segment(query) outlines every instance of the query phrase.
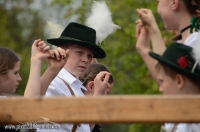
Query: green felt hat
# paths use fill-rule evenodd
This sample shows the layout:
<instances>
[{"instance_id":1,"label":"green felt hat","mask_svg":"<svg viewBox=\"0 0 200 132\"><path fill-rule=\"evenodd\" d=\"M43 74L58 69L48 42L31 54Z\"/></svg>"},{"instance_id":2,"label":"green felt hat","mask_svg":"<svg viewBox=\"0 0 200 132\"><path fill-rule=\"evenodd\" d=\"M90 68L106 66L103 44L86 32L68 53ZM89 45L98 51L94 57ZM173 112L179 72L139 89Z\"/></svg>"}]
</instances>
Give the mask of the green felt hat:
<instances>
[{"instance_id":1,"label":"green felt hat","mask_svg":"<svg viewBox=\"0 0 200 132\"><path fill-rule=\"evenodd\" d=\"M192 55L192 48L183 44L177 43L172 43L166 50L163 55L159 55L155 53L151 52L148 54L152 57L157 60L161 63L169 67L178 72L187 76L193 77L198 79L199 78L200 80L200 67L198 64L195 68L194 71L192 71L196 61L195 60Z\"/></svg>"},{"instance_id":2,"label":"green felt hat","mask_svg":"<svg viewBox=\"0 0 200 132\"><path fill-rule=\"evenodd\" d=\"M106 56L106 54L103 49L96 45L96 32L95 30L91 28L77 23L72 22L68 24L68 25L64 30L59 38L57 38L47 39L47 42L54 45L59 46L60 43L67 42L72 42L72 43L80 45L89 49L93 51L94 55L94 58L105 58Z\"/></svg>"}]
</instances>

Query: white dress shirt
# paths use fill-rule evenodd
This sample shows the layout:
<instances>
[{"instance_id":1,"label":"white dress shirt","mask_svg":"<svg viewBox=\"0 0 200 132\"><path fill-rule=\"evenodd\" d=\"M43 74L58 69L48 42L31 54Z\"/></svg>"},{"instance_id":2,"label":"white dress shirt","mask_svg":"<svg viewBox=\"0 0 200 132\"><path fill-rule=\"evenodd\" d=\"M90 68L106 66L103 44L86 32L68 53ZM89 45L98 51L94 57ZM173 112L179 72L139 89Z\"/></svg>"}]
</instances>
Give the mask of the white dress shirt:
<instances>
[{"instance_id":1,"label":"white dress shirt","mask_svg":"<svg viewBox=\"0 0 200 132\"><path fill-rule=\"evenodd\" d=\"M184 43L186 45L192 47L194 47L197 42L198 34L198 32L193 32L195 33L190 34L190 36L188 36ZM182 43L182 40L179 40L176 42L181 43Z\"/></svg>"},{"instance_id":2,"label":"white dress shirt","mask_svg":"<svg viewBox=\"0 0 200 132\"><path fill-rule=\"evenodd\" d=\"M174 132L200 132L200 124L196 123L181 123L177 125ZM171 132L175 124L171 123L165 123L165 128L167 132Z\"/></svg>"},{"instance_id":3,"label":"white dress shirt","mask_svg":"<svg viewBox=\"0 0 200 132\"><path fill-rule=\"evenodd\" d=\"M82 84L82 82L78 79L76 78L65 69L63 68L59 73L55 79L53 80L49 86L45 96L49 97L56 96L65 96L70 97L72 96L70 91L69 89L63 81L64 80L69 84L73 91L76 97L77 96L85 96L81 89L87 90ZM64 123L66 124L60 124L60 126L59 130L54 130L56 132L71 132L72 130L73 124L68 124ZM87 124L81 123L79 127L78 125L76 132L90 132L90 128L89 124ZM44 130L37 130L38 132L42 132ZM63 80L60 79L62 78ZM48 118L47 116L46 118ZM49 132L52 132L53 130L52 131Z\"/></svg>"}]
</instances>

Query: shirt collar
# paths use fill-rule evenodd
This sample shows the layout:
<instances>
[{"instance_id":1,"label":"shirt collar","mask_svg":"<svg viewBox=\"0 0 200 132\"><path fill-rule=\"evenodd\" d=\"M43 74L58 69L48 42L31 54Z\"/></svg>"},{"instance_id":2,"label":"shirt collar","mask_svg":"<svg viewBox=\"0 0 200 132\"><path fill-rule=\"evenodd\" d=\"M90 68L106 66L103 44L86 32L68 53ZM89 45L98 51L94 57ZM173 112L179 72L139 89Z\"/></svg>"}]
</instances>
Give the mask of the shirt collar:
<instances>
[{"instance_id":1,"label":"shirt collar","mask_svg":"<svg viewBox=\"0 0 200 132\"><path fill-rule=\"evenodd\" d=\"M57 76L63 79L64 80L70 85L73 83L76 83L80 85L82 89L86 90L87 92L87 89L81 84L83 84L80 80L75 77L65 69L63 67L58 74Z\"/></svg>"}]
</instances>

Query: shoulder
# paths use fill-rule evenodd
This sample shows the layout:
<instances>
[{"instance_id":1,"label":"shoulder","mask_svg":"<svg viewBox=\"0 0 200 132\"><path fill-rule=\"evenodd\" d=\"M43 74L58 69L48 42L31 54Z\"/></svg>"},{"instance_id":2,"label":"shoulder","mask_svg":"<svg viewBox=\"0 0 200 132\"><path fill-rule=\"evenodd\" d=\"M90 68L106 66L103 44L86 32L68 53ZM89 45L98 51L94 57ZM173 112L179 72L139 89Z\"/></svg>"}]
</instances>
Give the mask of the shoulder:
<instances>
[{"instance_id":1,"label":"shoulder","mask_svg":"<svg viewBox=\"0 0 200 132\"><path fill-rule=\"evenodd\" d=\"M45 96L60 96L64 95L63 92L62 88L66 86L65 85L64 83L59 77L55 77L54 79L50 84L46 92Z\"/></svg>"},{"instance_id":2,"label":"shoulder","mask_svg":"<svg viewBox=\"0 0 200 132\"><path fill-rule=\"evenodd\" d=\"M188 37L184 43L185 44L188 46L194 47L194 46L196 43L197 39L199 35L199 33L197 32L192 33L189 37Z\"/></svg>"}]
</instances>

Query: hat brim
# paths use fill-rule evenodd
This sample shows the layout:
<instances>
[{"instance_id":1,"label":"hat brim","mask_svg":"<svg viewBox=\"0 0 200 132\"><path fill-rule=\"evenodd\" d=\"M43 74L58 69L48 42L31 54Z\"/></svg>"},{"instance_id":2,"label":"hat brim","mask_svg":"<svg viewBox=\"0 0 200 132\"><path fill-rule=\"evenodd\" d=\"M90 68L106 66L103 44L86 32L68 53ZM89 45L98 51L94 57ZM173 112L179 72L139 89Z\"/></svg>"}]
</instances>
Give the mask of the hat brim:
<instances>
[{"instance_id":1,"label":"hat brim","mask_svg":"<svg viewBox=\"0 0 200 132\"><path fill-rule=\"evenodd\" d=\"M193 73L187 69L184 69L176 65L172 62L168 60L168 59L161 56L155 53L151 52L149 52L149 55L153 58L157 60L161 63L168 66L176 71L185 75L187 75L191 77L200 78L200 75L195 73Z\"/></svg>"},{"instance_id":2,"label":"hat brim","mask_svg":"<svg viewBox=\"0 0 200 132\"><path fill-rule=\"evenodd\" d=\"M56 46L59 46L60 43L65 42L71 42L87 48L88 48L94 52L94 56L92 57L97 58L105 58L106 56L106 54L103 49L102 49L98 46L96 44L92 44L88 42L82 41L77 39L69 38L55 38L51 39L47 39L47 42Z\"/></svg>"}]
</instances>

